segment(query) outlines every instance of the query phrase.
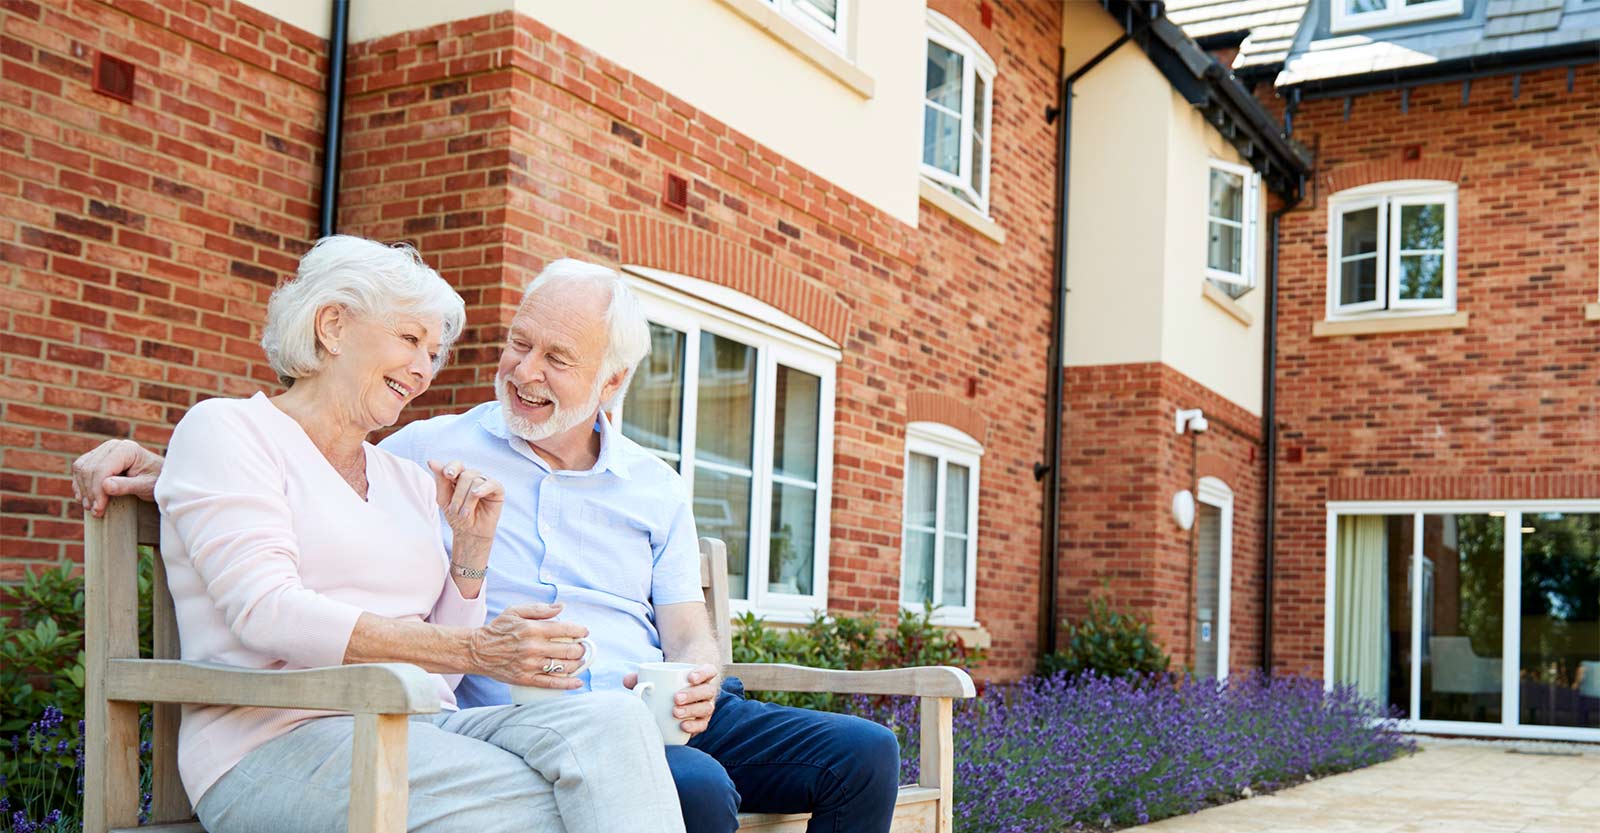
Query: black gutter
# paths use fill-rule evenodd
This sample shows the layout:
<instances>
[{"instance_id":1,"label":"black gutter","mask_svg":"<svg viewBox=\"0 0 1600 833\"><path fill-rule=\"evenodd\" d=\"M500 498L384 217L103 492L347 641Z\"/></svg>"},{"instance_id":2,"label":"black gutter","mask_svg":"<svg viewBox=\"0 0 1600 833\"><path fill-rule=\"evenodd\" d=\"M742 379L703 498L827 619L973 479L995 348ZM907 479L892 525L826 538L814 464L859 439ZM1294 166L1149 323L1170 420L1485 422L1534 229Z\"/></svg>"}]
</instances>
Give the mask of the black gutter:
<instances>
[{"instance_id":1,"label":"black gutter","mask_svg":"<svg viewBox=\"0 0 1600 833\"><path fill-rule=\"evenodd\" d=\"M326 94L326 122L321 202L319 214L319 238L334 234L337 226L338 187L342 140L342 123L344 111L344 90L349 11L349 0L335 0L332 4L332 25L329 40L329 73Z\"/></svg>"},{"instance_id":2,"label":"black gutter","mask_svg":"<svg viewBox=\"0 0 1600 833\"><path fill-rule=\"evenodd\" d=\"M1363 74L1311 80L1281 86L1280 93L1296 89L1304 99L1342 97L1422 85L1472 80L1483 77L1532 72L1548 69L1571 67L1600 61L1600 42L1587 41L1576 43L1442 61L1431 64Z\"/></svg>"},{"instance_id":3,"label":"black gutter","mask_svg":"<svg viewBox=\"0 0 1600 833\"><path fill-rule=\"evenodd\" d=\"M1280 219L1299 204L1301 198L1297 196L1269 215L1270 226L1267 295L1265 300L1266 348L1264 352L1263 410L1264 453L1266 460L1263 551L1264 566L1262 634L1262 669L1270 676L1273 670L1273 623L1275 566L1278 436L1276 412L1276 371L1280 238Z\"/></svg>"},{"instance_id":4,"label":"black gutter","mask_svg":"<svg viewBox=\"0 0 1600 833\"><path fill-rule=\"evenodd\" d=\"M1060 82L1058 106L1047 115L1047 120L1058 116L1063 120L1058 130L1056 196L1058 207L1055 225L1054 289L1051 338L1048 361L1049 387L1045 462L1035 465L1034 472L1036 479L1048 477L1045 500L1044 571L1046 586L1041 613L1045 655L1057 651L1061 531L1060 506L1062 482L1061 448L1064 423L1063 409L1065 310L1068 292L1067 277L1070 192L1070 158L1074 84L1130 40L1135 33L1131 15L1125 16L1124 33Z\"/></svg>"}]
</instances>

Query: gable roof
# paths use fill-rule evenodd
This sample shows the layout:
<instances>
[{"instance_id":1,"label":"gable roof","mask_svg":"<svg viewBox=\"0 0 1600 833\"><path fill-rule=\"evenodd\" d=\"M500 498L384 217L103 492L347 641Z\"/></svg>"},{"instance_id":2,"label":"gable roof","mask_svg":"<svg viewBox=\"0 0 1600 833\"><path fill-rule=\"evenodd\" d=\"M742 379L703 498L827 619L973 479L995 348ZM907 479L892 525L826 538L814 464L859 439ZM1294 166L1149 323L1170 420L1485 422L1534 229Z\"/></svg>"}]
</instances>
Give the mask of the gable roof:
<instances>
[{"instance_id":1,"label":"gable roof","mask_svg":"<svg viewBox=\"0 0 1600 833\"><path fill-rule=\"evenodd\" d=\"M1199 41L1221 36L1240 34L1244 36L1229 67L1241 74L1274 73L1287 57L1307 8L1308 0L1170 0L1166 5L1167 17L1190 37Z\"/></svg>"},{"instance_id":2,"label":"gable roof","mask_svg":"<svg viewBox=\"0 0 1600 833\"><path fill-rule=\"evenodd\" d=\"M1461 15L1334 34L1329 26L1330 0L1313 0L1277 79L1278 88L1304 86L1308 91L1347 87L1354 83L1420 81L1465 70L1482 73L1501 66L1508 72L1534 61L1553 59L1568 62L1600 59L1600 0L1464 0Z\"/></svg>"}]
</instances>

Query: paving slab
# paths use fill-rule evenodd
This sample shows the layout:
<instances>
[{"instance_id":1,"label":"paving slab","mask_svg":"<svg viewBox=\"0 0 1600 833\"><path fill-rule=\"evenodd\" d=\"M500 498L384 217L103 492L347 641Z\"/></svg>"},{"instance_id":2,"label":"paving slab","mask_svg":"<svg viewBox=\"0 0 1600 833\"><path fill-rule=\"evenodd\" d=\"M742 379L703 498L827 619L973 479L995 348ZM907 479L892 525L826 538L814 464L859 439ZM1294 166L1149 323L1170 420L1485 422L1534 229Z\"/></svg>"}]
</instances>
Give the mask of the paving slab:
<instances>
[{"instance_id":1,"label":"paving slab","mask_svg":"<svg viewBox=\"0 0 1600 833\"><path fill-rule=\"evenodd\" d=\"M1417 754L1354 772L1321 779L1281 791L1125 830L1129 833L1453 833L1595 833L1600 830L1600 745L1420 738Z\"/></svg>"}]
</instances>

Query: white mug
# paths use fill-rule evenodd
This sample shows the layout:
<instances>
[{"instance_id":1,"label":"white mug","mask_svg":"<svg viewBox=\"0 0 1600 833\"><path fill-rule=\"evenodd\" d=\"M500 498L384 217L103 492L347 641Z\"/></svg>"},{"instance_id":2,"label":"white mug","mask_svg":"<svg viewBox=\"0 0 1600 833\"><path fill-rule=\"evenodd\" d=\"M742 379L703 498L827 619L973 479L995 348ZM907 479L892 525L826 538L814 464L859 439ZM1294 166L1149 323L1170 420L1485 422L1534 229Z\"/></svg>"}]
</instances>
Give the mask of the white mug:
<instances>
[{"instance_id":1,"label":"white mug","mask_svg":"<svg viewBox=\"0 0 1600 833\"><path fill-rule=\"evenodd\" d=\"M698 666L688 663L666 662L649 662L638 665L638 680L632 691L647 705L653 716L666 745L685 745L692 736L681 728L682 719L674 716L675 694L689 686L688 673Z\"/></svg>"},{"instance_id":2,"label":"white mug","mask_svg":"<svg viewBox=\"0 0 1600 833\"><path fill-rule=\"evenodd\" d=\"M509 685L511 703L522 704L543 701L568 694L570 690L516 685ZM575 676L591 666L596 650L595 644L590 638L582 638L557 637L550 640L554 642L580 643L586 647L579 666L570 672L565 672L560 676Z\"/></svg>"}]
</instances>

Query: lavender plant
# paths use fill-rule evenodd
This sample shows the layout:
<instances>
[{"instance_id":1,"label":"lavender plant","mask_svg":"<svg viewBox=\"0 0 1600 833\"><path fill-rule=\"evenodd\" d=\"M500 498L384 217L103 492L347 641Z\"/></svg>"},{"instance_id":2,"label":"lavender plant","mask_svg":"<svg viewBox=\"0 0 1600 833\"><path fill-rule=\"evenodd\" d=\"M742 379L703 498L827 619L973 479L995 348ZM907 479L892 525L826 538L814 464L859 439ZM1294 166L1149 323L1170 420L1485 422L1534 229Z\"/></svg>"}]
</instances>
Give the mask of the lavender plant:
<instances>
[{"instance_id":1,"label":"lavender plant","mask_svg":"<svg viewBox=\"0 0 1600 833\"><path fill-rule=\"evenodd\" d=\"M981 698L959 705L955 719L955 811L957 829L986 833L1042 833L1063 830L1113 829L1191 812L1248 795L1387 760L1414 748L1376 706L1347 687L1326 691L1320 681L1285 677L1246 676L1221 684L1170 677L1120 678L1066 674L989 687ZM916 701L856 699L854 711L895 729L902 739L902 783L914 782L919 768Z\"/></svg>"}]
</instances>

